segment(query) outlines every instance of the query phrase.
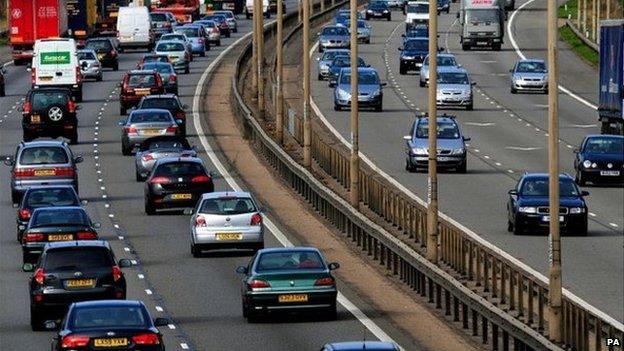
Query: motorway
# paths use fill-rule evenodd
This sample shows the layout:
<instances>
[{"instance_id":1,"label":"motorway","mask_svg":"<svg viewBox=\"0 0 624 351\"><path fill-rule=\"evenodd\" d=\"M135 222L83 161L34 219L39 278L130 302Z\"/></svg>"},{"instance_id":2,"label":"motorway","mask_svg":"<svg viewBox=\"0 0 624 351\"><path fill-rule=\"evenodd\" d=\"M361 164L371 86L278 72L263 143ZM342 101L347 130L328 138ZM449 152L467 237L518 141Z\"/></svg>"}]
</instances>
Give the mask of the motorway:
<instances>
[{"instance_id":1,"label":"motorway","mask_svg":"<svg viewBox=\"0 0 624 351\"><path fill-rule=\"evenodd\" d=\"M237 266L246 264L250 257L243 255L215 255L198 259L191 258L188 234L189 216L173 213L147 217L143 210L143 184L135 182L133 159L121 155L120 143L118 94L116 86L125 70L132 69L143 52L122 53L119 72L106 71L103 82L87 82L84 86L85 99L79 112L79 144L72 147L74 153L84 155L85 161L79 165L80 196L88 201L86 207L93 220L101 223L100 237L111 241L116 256L136 260L137 266L125 269L128 286L128 299L139 299L145 301L154 317L170 317L174 323L162 329L168 350L241 350L245 349L268 350L314 350L331 341L378 339L367 329L374 322L368 321L366 327L341 305L338 310L338 320L329 322L305 317L273 320L266 323L248 324L242 316L239 290L240 278L234 270ZM29 274L21 272L21 249L15 238L15 212L10 203L9 168L5 166L0 184L0 220L3 225L0 241L0 342L3 350L40 350L49 348L52 332L34 332L30 331L27 281ZM15 147L21 140L21 114L16 110L30 86L29 74L21 67L7 66L7 97L0 98L0 154L3 158L14 153ZM222 39L224 47L212 47L205 58L195 58L189 75L180 75L180 97L185 104L193 106L197 85L204 71L220 52L250 30L251 22L239 18L239 32L228 39ZM216 190L225 190L229 187L208 155L212 150L204 150L188 111L189 142L197 147L208 168L214 172ZM281 236L279 241L274 232L268 231L265 240L266 247L286 245L289 239ZM384 326L384 332L400 343L406 342L397 330ZM294 2L288 1L287 9L295 9ZM229 88L230 81L217 83Z\"/></svg>"},{"instance_id":2,"label":"motorway","mask_svg":"<svg viewBox=\"0 0 624 351\"><path fill-rule=\"evenodd\" d=\"M517 51L510 43L510 31L519 49L527 57L546 58L546 13L544 1L516 1L521 10L509 14L511 21L502 51L461 51L458 32L460 28L455 17L460 2L453 3L449 14L439 16L439 45L454 54L476 82L474 111L454 110L438 110L456 115L465 135L470 136L467 174L441 173L439 177L440 210L492 243L543 274L548 276L547 237L536 235L515 236L506 231L507 216L506 212L507 190L512 189L523 172L544 172L547 168L547 95L509 94L509 71L519 57ZM359 46L359 54L368 64L378 69L380 77L389 84L384 91L384 112L361 111L360 116L360 151L381 170L420 197L426 197L427 173L414 174L406 172L403 135L407 135L415 114L427 111L427 89L419 87L417 74L399 75L399 50L404 30L404 16L396 10L390 22L372 20L372 42ZM594 187L583 189L589 191L588 204L590 214L589 235L585 237L563 237L563 286L617 320L624 321L624 268L623 264L624 190L620 187ZM562 93L559 97L560 139L560 169L573 175L573 151L587 134L600 133L596 112L590 106L597 103L597 70L590 68L572 53L562 51L560 55L560 84L575 92L582 101ZM349 139L349 111L333 111L333 94L327 83L313 79L312 84L313 107L322 113L325 124L345 141ZM317 77L317 65L313 63L311 77Z\"/></svg>"}]
</instances>

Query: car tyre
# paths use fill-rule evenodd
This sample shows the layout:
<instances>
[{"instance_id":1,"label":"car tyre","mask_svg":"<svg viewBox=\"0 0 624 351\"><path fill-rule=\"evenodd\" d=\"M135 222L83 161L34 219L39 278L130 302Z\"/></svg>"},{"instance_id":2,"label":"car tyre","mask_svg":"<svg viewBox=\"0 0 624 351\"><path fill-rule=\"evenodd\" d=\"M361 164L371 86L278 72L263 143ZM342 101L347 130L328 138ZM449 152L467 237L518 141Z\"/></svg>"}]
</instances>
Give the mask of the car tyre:
<instances>
[{"instance_id":1,"label":"car tyre","mask_svg":"<svg viewBox=\"0 0 624 351\"><path fill-rule=\"evenodd\" d=\"M77 126L78 125L74 126L74 130L72 134L70 135L69 140L70 138L70 143L71 145L75 145L78 144L78 135Z\"/></svg>"},{"instance_id":2,"label":"car tyre","mask_svg":"<svg viewBox=\"0 0 624 351\"><path fill-rule=\"evenodd\" d=\"M471 49L470 45L462 43L462 50L465 51L470 51Z\"/></svg>"},{"instance_id":3,"label":"car tyre","mask_svg":"<svg viewBox=\"0 0 624 351\"><path fill-rule=\"evenodd\" d=\"M399 71L400 75L404 75L407 74L407 68L403 66L405 65L400 65L400 67Z\"/></svg>"},{"instance_id":4,"label":"car tyre","mask_svg":"<svg viewBox=\"0 0 624 351\"><path fill-rule=\"evenodd\" d=\"M515 224L513 224L513 234L516 235L521 235L523 232L523 227L517 223Z\"/></svg>"},{"instance_id":5,"label":"car tyre","mask_svg":"<svg viewBox=\"0 0 624 351\"><path fill-rule=\"evenodd\" d=\"M581 170L578 170L576 174L576 183L581 186L585 186L587 182L586 178Z\"/></svg>"},{"instance_id":6,"label":"car tyre","mask_svg":"<svg viewBox=\"0 0 624 351\"><path fill-rule=\"evenodd\" d=\"M201 257L201 251L195 244L191 243L191 253L194 258L197 258Z\"/></svg>"},{"instance_id":7,"label":"car tyre","mask_svg":"<svg viewBox=\"0 0 624 351\"><path fill-rule=\"evenodd\" d=\"M382 112L383 110L383 102L381 102L376 106L375 107L375 112Z\"/></svg>"},{"instance_id":8,"label":"car tyre","mask_svg":"<svg viewBox=\"0 0 624 351\"><path fill-rule=\"evenodd\" d=\"M138 169L136 169L135 172L135 178L137 182L139 182L143 181L143 177L142 176L138 171Z\"/></svg>"},{"instance_id":9,"label":"car tyre","mask_svg":"<svg viewBox=\"0 0 624 351\"><path fill-rule=\"evenodd\" d=\"M324 51L323 47L320 45L318 47L318 51L319 53L323 53Z\"/></svg>"},{"instance_id":10,"label":"car tyre","mask_svg":"<svg viewBox=\"0 0 624 351\"><path fill-rule=\"evenodd\" d=\"M122 155L127 156L131 155L131 148L127 146L122 143L122 147L121 145L122 151Z\"/></svg>"},{"instance_id":11,"label":"car tyre","mask_svg":"<svg viewBox=\"0 0 624 351\"><path fill-rule=\"evenodd\" d=\"M416 172L416 168L407 158L406 161L405 168L409 173L413 173Z\"/></svg>"},{"instance_id":12,"label":"car tyre","mask_svg":"<svg viewBox=\"0 0 624 351\"><path fill-rule=\"evenodd\" d=\"M507 225L507 231L509 232L513 232L514 230L514 226L513 224L509 219Z\"/></svg>"},{"instance_id":13,"label":"car tyre","mask_svg":"<svg viewBox=\"0 0 624 351\"><path fill-rule=\"evenodd\" d=\"M324 316L326 320L331 321L335 321L337 318L337 307L335 303L330 307L328 308L324 311Z\"/></svg>"},{"instance_id":14,"label":"car tyre","mask_svg":"<svg viewBox=\"0 0 624 351\"><path fill-rule=\"evenodd\" d=\"M44 321L42 316L34 311L31 306L30 313L30 323L32 331L41 331L45 330Z\"/></svg>"},{"instance_id":15,"label":"car tyre","mask_svg":"<svg viewBox=\"0 0 624 351\"><path fill-rule=\"evenodd\" d=\"M370 38L366 40L366 44L370 44L371 43Z\"/></svg>"},{"instance_id":16,"label":"car tyre","mask_svg":"<svg viewBox=\"0 0 624 351\"><path fill-rule=\"evenodd\" d=\"M219 39L216 44L217 46L221 46L221 42L220 39Z\"/></svg>"},{"instance_id":17,"label":"car tyre","mask_svg":"<svg viewBox=\"0 0 624 351\"><path fill-rule=\"evenodd\" d=\"M154 206L149 199L150 198L146 198L144 208L145 206L145 213L148 215L153 215L155 214L155 210Z\"/></svg>"},{"instance_id":18,"label":"car tyre","mask_svg":"<svg viewBox=\"0 0 624 351\"><path fill-rule=\"evenodd\" d=\"M19 203L21 199L20 193L16 191L11 191L11 200L13 204L19 204Z\"/></svg>"},{"instance_id":19,"label":"car tyre","mask_svg":"<svg viewBox=\"0 0 624 351\"><path fill-rule=\"evenodd\" d=\"M341 111L342 108L337 104L334 104L334 111Z\"/></svg>"},{"instance_id":20,"label":"car tyre","mask_svg":"<svg viewBox=\"0 0 624 351\"><path fill-rule=\"evenodd\" d=\"M391 16L387 16L387 21L391 21Z\"/></svg>"},{"instance_id":21,"label":"car tyre","mask_svg":"<svg viewBox=\"0 0 624 351\"><path fill-rule=\"evenodd\" d=\"M2 97L6 96L5 87L3 84L0 88L0 97Z\"/></svg>"},{"instance_id":22,"label":"car tyre","mask_svg":"<svg viewBox=\"0 0 624 351\"><path fill-rule=\"evenodd\" d=\"M317 80L320 81L321 81L323 80L323 76L319 73L317 76Z\"/></svg>"},{"instance_id":23,"label":"car tyre","mask_svg":"<svg viewBox=\"0 0 624 351\"><path fill-rule=\"evenodd\" d=\"M203 51L200 53L200 57L205 57L206 55L205 51Z\"/></svg>"},{"instance_id":24,"label":"car tyre","mask_svg":"<svg viewBox=\"0 0 624 351\"><path fill-rule=\"evenodd\" d=\"M121 106L120 107L120 114L122 115L126 115L127 111L127 109L125 107Z\"/></svg>"},{"instance_id":25,"label":"car tyre","mask_svg":"<svg viewBox=\"0 0 624 351\"><path fill-rule=\"evenodd\" d=\"M103 80L103 76L101 73L100 75L96 77L96 81L99 82L101 82Z\"/></svg>"},{"instance_id":26,"label":"car tyre","mask_svg":"<svg viewBox=\"0 0 624 351\"><path fill-rule=\"evenodd\" d=\"M517 89L513 87L511 87L510 90L511 94L517 94Z\"/></svg>"},{"instance_id":27,"label":"car tyre","mask_svg":"<svg viewBox=\"0 0 624 351\"><path fill-rule=\"evenodd\" d=\"M420 82L419 80L419 86L421 87L425 87L426 85L426 83L421 80Z\"/></svg>"},{"instance_id":28,"label":"car tyre","mask_svg":"<svg viewBox=\"0 0 624 351\"><path fill-rule=\"evenodd\" d=\"M112 67L113 71L118 71L119 69L119 63L117 62L115 62Z\"/></svg>"},{"instance_id":29,"label":"car tyre","mask_svg":"<svg viewBox=\"0 0 624 351\"><path fill-rule=\"evenodd\" d=\"M498 44L494 44L492 47L493 51L500 51L501 49L501 45L499 42Z\"/></svg>"},{"instance_id":30,"label":"car tyre","mask_svg":"<svg viewBox=\"0 0 624 351\"><path fill-rule=\"evenodd\" d=\"M474 109L473 104L473 102L470 103L470 104L466 106L466 110L468 111L472 111Z\"/></svg>"},{"instance_id":31,"label":"car tyre","mask_svg":"<svg viewBox=\"0 0 624 351\"><path fill-rule=\"evenodd\" d=\"M184 73L187 74L191 73L190 72L190 68L188 66L186 67L185 68Z\"/></svg>"},{"instance_id":32,"label":"car tyre","mask_svg":"<svg viewBox=\"0 0 624 351\"><path fill-rule=\"evenodd\" d=\"M467 161L465 161L457 168L457 172L460 173L464 174L467 173Z\"/></svg>"}]
</instances>

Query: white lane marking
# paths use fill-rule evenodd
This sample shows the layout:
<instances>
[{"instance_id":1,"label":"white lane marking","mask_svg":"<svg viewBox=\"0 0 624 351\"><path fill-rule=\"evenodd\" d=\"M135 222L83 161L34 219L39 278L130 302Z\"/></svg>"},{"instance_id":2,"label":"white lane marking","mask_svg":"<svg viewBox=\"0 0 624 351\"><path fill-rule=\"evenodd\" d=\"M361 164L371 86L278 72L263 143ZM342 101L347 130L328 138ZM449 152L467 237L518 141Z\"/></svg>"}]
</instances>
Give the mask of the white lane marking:
<instances>
[{"instance_id":1,"label":"white lane marking","mask_svg":"<svg viewBox=\"0 0 624 351\"><path fill-rule=\"evenodd\" d=\"M160 306L155 306L156 311L161 312L163 312L164 311L162 307Z\"/></svg>"},{"instance_id":2,"label":"white lane marking","mask_svg":"<svg viewBox=\"0 0 624 351\"><path fill-rule=\"evenodd\" d=\"M550 106L547 104L533 104L534 107L543 108L547 108Z\"/></svg>"},{"instance_id":3,"label":"white lane marking","mask_svg":"<svg viewBox=\"0 0 624 351\"><path fill-rule=\"evenodd\" d=\"M143 274L137 274L139 280L140 279L144 279L145 278Z\"/></svg>"},{"instance_id":4,"label":"white lane marking","mask_svg":"<svg viewBox=\"0 0 624 351\"><path fill-rule=\"evenodd\" d=\"M145 289L145 293L148 295L152 295L154 293L149 289Z\"/></svg>"},{"instance_id":5,"label":"white lane marking","mask_svg":"<svg viewBox=\"0 0 624 351\"><path fill-rule=\"evenodd\" d=\"M499 61L494 60L482 60L479 62L484 63L495 63Z\"/></svg>"},{"instance_id":6,"label":"white lane marking","mask_svg":"<svg viewBox=\"0 0 624 351\"><path fill-rule=\"evenodd\" d=\"M184 349L189 349L189 348L188 344L184 343L180 343L181 348Z\"/></svg>"},{"instance_id":7,"label":"white lane marking","mask_svg":"<svg viewBox=\"0 0 624 351\"><path fill-rule=\"evenodd\" d=\"M199 111L199 105L201 97L201 92L207 78L215 68L228 53L241 42L252 35L252 33L247 33L229 46L218 55L203 72L196 86L193 98L193 125L196 130L201 143L207 155L218 171L229 186L236 191L242 191L242 189L222 163L208 142L201 123ZM339 300L340 304L348 310L376 337L380 340L396 342L373 321L368 318L362 311L339 292L339 297L342 296ZM265 224L280 243L284 246L294 246L290 240L283 233L270 219L265 217ZM318 45L318 41L312 48L312 51Z\"/></svg>"},{"instance_id":8,"label":"white lane marking","mask_svg":"<svg viewBox=\"0 0 624 351\"><path fill-rule=\"evenodd\" d=\"M616 228L619 226L615 223L610 222L609 225L615 228Z\"/></svg>"},{"instance_id":9,"label":"white lane marking","mask_svg":"<svg viewBox=\"0 0 624 351\"><path fill-rule=\"evenodd\" d=\"M175 330L176 328L174 324L168 324L168 328L172 330Z\"/></svg>"},{"instance_id":10,"label":"white lane marking","mask_svg":"<svg viewBox=\"0 0 624 351\"><path fill-rule=\"evenodd\" d=\"M511 15L508 21L507 26L507 32L510 42L518 56L522 59L526 59L526 56L522 52L519 47L513 35L512 25L517 14L525 7L530 4L536 0L530 0L525 3L519 6ZM562 85L558 85L558 89L579 102L593 110L597 110L597 106L569 90Z\"/></svg>"},{"instance_id":11,"label":"white lane marking","mask_svg":"<svg viewBox=\"0 0 624 351\"><path fill-rule=\"evenodd\" d=\"M572 124L571 127L578 128L590 128L597 127L597 124Z\"/></svg>"},{"instance_id":12,"label":"white lane marking","mask_svg":"<svg viewBox=\"0 0 624 351\"><path fill-rule=\"evenodd\" d=\"M507 172L512 174L515 172L513 170L509 169L508 168Z\"/></svg>"},{"instance_id":13,"label":"white lane marking","mask_svg":"<svg viewBox=\"0 0 624 351\"><path fill-rule=\"evenodd\" d=\"M492 126L496 124L493 122L483 122L485 123L477 122L464 122L464 125L468 125L475 126L483 127Z\"/></svg>"},{"instance_id":14,"label":"white lane marking","mask_svg":"<svg viewBox=\"0 0 624 351\"><path fill-rule=\"evenodd\" d=\"M543 149L540 147L528 147L510 146L505 146L504 148L509 150L522 151L531 151Z\"/></svg>"},{"instance_id":15,"label":"white lane marking","mask_svg":"<svg viewBox=\"0 0 624 351\"><path fill-rule=\"evenodd\" d=\"M588 212L588 214L592 217L596 217L596 214L592 212Z\"/></svg>"},{"instance_id":16,"label":"white lane marking","mask_svg":"<svg viewBox=\"0 0 624 351\"><path fill-rule=\"evenodd\" d=\"M495 165L500 167L502 164L499 162L495 162Z\"/></svg>"},{"instance_id":17,"label":"white lane marking","mask_svg":"<svg viewBox=\"0 0 624 351\"><path fill-rule=\"evenodd\" d=\"M486 159L490 159L490 156L486 155L484 155L485 160Z\"/></svg>"}]
</instances>

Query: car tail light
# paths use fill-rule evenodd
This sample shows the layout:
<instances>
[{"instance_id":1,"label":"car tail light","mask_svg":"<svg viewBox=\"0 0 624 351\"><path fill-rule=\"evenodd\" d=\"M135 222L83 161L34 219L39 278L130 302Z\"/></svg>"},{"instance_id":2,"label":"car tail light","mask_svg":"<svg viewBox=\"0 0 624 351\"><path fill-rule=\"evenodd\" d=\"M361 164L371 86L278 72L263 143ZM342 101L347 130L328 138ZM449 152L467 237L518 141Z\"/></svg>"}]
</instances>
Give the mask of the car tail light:
<instances>
[{"instance_id":1,"label":"car tail light","mask_svg":"<svg viewBox=\"0 0 624 351\"><path fill-rule=\"evenodd\" d=\"M250 223L250 225L254 226L258 226L262 224L262 217L259 213L255 213L257 214L252 215Z\"/></svg>"},{"instance_id":2,"label":"car tail light","mask_svg":"<svg viewBox=\"0 0 624 351\"><path fill-rule=\"evenodd\" d=\"M28 220L31 216L31 211L28 209L22 209L18 211L18 216L20 220Z\"/></svg>"},{"instance_id":3,"label":"car tail light","mask_svg":"<svg viewBox=\"0 0 624 351\"><path fill-rule=\"evenodd\" d=\"M149 182L149 183L154 184L167 184L171 183L171 180L167 177L153 177Z\"/></svg>"},{"instance_id":4,"label":"car tail light","mask_svg":"<svg viewBox=\"0 0 624 351\"><path fill-rule=\"evenodd\" d=\"M79 83L82 81L82 74L80 68L81 67L76 67L76 82Z\"/></svg>"},{"instance_id":5,"label":"car tail light","mask_svg":"<svg viewBox=\"0 0 624 351\"><path fill-rule=\"evenodd\" d=\"M26 242L37 242L44 241L45 239L45 235L41 233L26 233L23 237L23 241Z\"/></svg>"},{"instance_id":6,"label":"car tail light","mask_svg":"<svg viewBox=\"0 0 624 351\"><path fill-rule=\"evenodd\" d=\"M25 114L29 114L31 113L32 107L31 103L29 101L25 101L23 105L23 113Z\"/></svg>"},{"instance_id":7,"label":"car tail light","mask_svg":"<svg viewBox=\"0 0 624 351\"><path fill-rule=\"evenodd\" d=\"M22 169L17 169L13 171L13 174L14 178L18 178L33 177L35 174L35 170L32 168L26 168Z\"/></svg>"},{"instance_id":8,"label":"car tail light","mask_svg":"<svg viewBox=\"0 0 624 351\"><path fill-rule=\"evenodd\" d=\"M160 74L156 74L156 84L155 88L157 88L163 86L162 76L161 78Z\"/></svg>"},{"instance_id":9,"label":"car tail light","mask_svg":"<svg viewBox=\"0 0 624 351\"><path fill-rule=\"evenodd\" d=\"M206 43L205 42L203 38L199 38L198 41L198 43L202 44Z\"/></svg>"},{"instance_id":10,"label":"car tail light","mask_svg":"<svg viewBox=\"0 0 624 351\"><path fill-rule=\"evenodd\" d=\"M176 133L178 129L177 125L173 125L169 126L166 130L166 133Z\"/></svg>"},{"instance_id":11,"label":"car tail light","mask_svg":"<svg viewBox=\"0 0 624 351\"><path fill-rule=\"evenodd\" d=\"M60 168L56 168L55 171L55 175L58 176L68 176L66 177L74 176L75 173L73 168L69 167L62 167Z\"/></svg>"},{"instance_id":12,"label":"car tail light","mask_svg":"<svg viewBox=\"0 0 624 351\"><path fill-rule=\"evenodd\" d=\"M271 287L271 285L267 282L263 280L252 280L248 282L248 287L252 289L267 288Z\"/></svg>"},{"instance_id":13,"label":"car tail light","mask_svg":"<svg viewBox=\"0 0 624 351\"><path fill-rule=\"evenodd\" d=\"M64 337L63 337L61 345L62 348L69 348L86 347L89 343L90 339L88 336L80 335L68 335Z\"/></svg>"},{"instance_id":14,"label":"car tail light","mask_svg":"<svg viewBox=\"0 0 624 351\"><path fill-rule=\"evenodd\" d=\"M116 265L112 267L113 280L116 282L122 278L122 273L120 267L119 267Z\"/></svg>"},{"instance_id":15,"label":"car tail light","mask_svg":"<svg viewBox=\"0 0 624 351\"><path fill-rule=\"evenodd\" d=\"M32 67L34 68L31 68L31 84L34 85L36 84L36 68Z\"/></svg>"},{"instance_id":16,"label":"car tail light","mask_svg":"<svg viewBox=\"0 0 624 351\"><path fill-rule=\"evenodd\" d=\"M210 177L209 177L205 175L197 175L199 176L194 176L191 180L192 183L206 183L210 181L211 180Z\"/></svg>"},{"instance_id":17,"label":"car tail light","mask_svg":"<svg viewBox=\"0 0 624 351\"><path fill-rule=\"evenodd\" d=\"M131 126L126 126L125 125L124 130L127 134L138 134L138 132L136 128Z\"/></svg>"},{"instance_id":18,"label":"car tail light","mask_svg":"<svg viewBox=\"0 0 624 351\"><path fill-rule=\"evenodd\" d=\"M169 83L175 83L177 80L177 76L175 74L171 74L169 77Z\"/></svg>"},{"instance_id":19,"label":"car tail light","mask_svg":"<svg viewBox=\"0 0 624 351\"><path fill-rule=\"evenodd\" d=\"M320 278L316 280L314 285L317 286L331 286L335 285L335 282L333 278L331 277L327 277L323 278Z\"/></svg>"},{"instance_id":20,"label":"car tail light","mask_svg":"<svg viewBox=\"0 0 624 351\"><path fill-rule=\"evenodd\" d=\"M71 99L69 99L67 106L69 112L72 113L76 112L76 103Z\"/></svg>"},{"instance_id":21,"label":"car tail light","mask_svg":"<svg viewBox=\"0 0 624 351\"><path fill-rule=\"evenodd\" d=\"M154 158L151 154L147 154L147 155L142 156L142 160L146 162L149 161L154 160Z\"/></svg>"},{"instance_id":22,"label":"car tail light","mask_svg":"<svg viewBox=\"0 0 624 351\"><path fill-rule=\"evenodd\" d=\"M204 217L202 216L197 216L195 219L195 226L198 227L206 227L206 222Z\"/></svg>"},{"instance_id":23,"label":"car tail light","mask_svg":"<svg viewBox=\"0 0 624 351\"><path fill-rule=\"evenodd\" d=\"M133 342L138 345L156 345L160 344L160 341L158 335L154 333L147 333L143 334L139 334L132 337Z\"/></svg>"},{"instance_id":24,"label":"car tail light","mask_svg":"<svg viewBox=\"0 0 624 351\"><path fill-rule=\"evenodd\" d=\"M110 53L111 56L116 57L118 54L116 50L112 50Z\"/></svg>"},{"instance_id":25,"label":"car tail light","mask_svg":"<svg viewBox=\"0 0 624 351\"><path fill-rule=\"evenodd\" d=\"M43 268L38 268L35 272L33 277L34 277L35 282L40 285L44 283L45 277L45 272Z\"/></svg>"},{"instance_id":26,"label":"car tail light","mask_svg":"<svg viewBox=\"0 0 624 351\"><path fill-rule=\"evenodd\" d=\"M170 28L171 26L172 25L168 22L165 22L163 25L164 28Z\"/></svg>"},{"instance_id":27,"label":"car tail light","mask_svg":"<svg viewBox=\"0 0 624 351\"><path fill-rule=\"evenodd\" d=\"M213 27L212 30L213 33L217 34L219 33L219 29L215 27Z\"/></svg>"},{"instance_id":28,"label":"car tail light","mask_svg":"<svg viewBox=\"0 0 624 351\"><path fill-rule=\"evenodd\" d=\"M76 236L78 240L92 240L97 239L97 234L93 232L85 231L83 232L77 232Z\"/></svg>"}]
</instances>

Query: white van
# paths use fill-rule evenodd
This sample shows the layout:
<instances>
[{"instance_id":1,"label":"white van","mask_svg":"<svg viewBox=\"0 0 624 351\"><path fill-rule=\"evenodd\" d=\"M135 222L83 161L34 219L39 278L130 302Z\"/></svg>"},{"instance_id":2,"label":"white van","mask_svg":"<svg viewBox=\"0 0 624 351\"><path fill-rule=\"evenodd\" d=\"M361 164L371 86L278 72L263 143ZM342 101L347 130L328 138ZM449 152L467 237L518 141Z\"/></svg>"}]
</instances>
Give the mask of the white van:
<instances>
[{"instance_id":1,"label":"white van","mask_svg":"<svg viewBox=\"0 0 624 351\"><path fill-rule=\"evenodd\" d=\"M254 4L254 0L246 0L245 13L247 19L251 18L253 14ZM262 0L263 5L263 13L266 18L270 18L269 5L269 0Z\"/></svg>"},{"instance_id":2,"label":"white van","mask_svg":"<svg viewBox=\"0 0 624 351\"><path fill-rule=\"evenodd\" d=\"M65 87L70 89L78 102L82 101L82 77L74 39L66 38L51 38L47 39L40 39L35 42L31 67L31 80L32 88L49 87L47 86L61 87Z\"/></svg>"},{"instance_id":3,"label":"white van","mask_svg":"<svg viewBox=\"0 0 624 351\"><path fill-rule=\"evenodd\" d=\"M152 50L154 43L154 35L150 18L148 8L144 6L136 6L132 7L120 7L118 14L117 21L118 43L119 49L122 53L125 48L133 48L142 47L146 48L148 52Z\"/></svg>"}]
</instances>

